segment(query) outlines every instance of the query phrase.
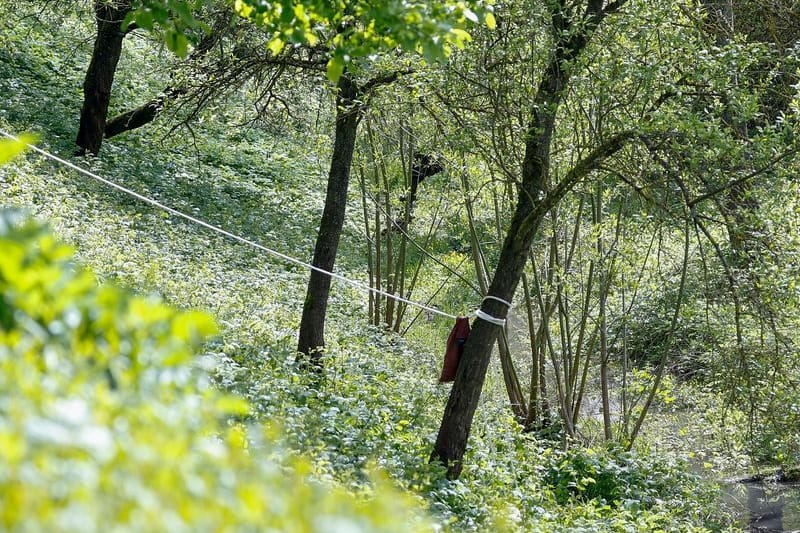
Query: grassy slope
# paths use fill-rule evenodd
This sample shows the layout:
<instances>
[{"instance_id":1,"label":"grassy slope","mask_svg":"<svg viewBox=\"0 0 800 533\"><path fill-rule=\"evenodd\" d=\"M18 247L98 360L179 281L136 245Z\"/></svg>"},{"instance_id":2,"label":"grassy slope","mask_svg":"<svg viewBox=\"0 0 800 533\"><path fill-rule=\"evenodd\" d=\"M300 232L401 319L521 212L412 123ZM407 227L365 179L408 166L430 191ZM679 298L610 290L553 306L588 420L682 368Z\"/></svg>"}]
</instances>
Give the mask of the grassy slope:
<instances>
[{"instance_id":1,"label":"grassy slope","mask_svg":"<svg viewBox=\"0 0 800 533\"><path fill-rule=\"evenodd\" d=\"M263 420L282 424L292 448L314 456L320 476L332 476L365 491L363 469L375 464L389 471L398 482L426 497L433 511L456 530L495 528L542 530L650 529L656 525L683 531L701 518L703 508L688 512L678 496L644 512L635 507L617 512L588 505L559 506L541 484L543 445L519 434L504 407L499 387L491 387L478 414L467 474L461 483L444 483L431 476L426 461L448 390L435 384L439 345L446 334L446 321L426 325L414 334L414 346L364 326L364 295L337 284L333 295L328 334L332 355L319 393L295 372L292 353L307 273L170 217L33 155L0 171L3 204L22 206L51 221L59 233L77 246L81 258L103 277L114 278L140 290L156 290L180 305L210 309L221 321L224 333L207 350L220 356L219 383L251 398ZM294 142L291 136L275 137L256 129L235 127L245 119L244 97L206 112L202 126L172 134L167 119L109 142L98 160L79 162L103 175L182 210L302 259L311 257L316 219L322 205L327 132ZM90 29L72 19L45 16L42 21L6 19L0 42L0 128L39 133L42 147L62 155L70 155L81 100L80 87L90 48ZM156 94L166 81L169 60L143 38L128 39L114 93L114 111ZM358 227L351 223L344 238L340 268L352 275L363 275ZM140 72L154 73L141 81Z\"/></svg>"}]
</instances>

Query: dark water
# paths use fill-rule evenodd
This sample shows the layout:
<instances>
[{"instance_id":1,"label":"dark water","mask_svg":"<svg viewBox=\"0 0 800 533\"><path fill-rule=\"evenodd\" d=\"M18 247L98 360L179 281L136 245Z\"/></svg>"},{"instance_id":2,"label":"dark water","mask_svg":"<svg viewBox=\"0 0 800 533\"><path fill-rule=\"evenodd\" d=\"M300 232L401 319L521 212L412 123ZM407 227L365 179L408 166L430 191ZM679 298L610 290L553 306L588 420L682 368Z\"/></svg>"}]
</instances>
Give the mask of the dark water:
<instances>
[{"instance_id":1,"label":"dark water","mask_svg":"<svg viewBox=\"0 0 800 533\"><path fill-rule=\"evenodd\" d=\"M743 531L770 533L795 532L800 533L800 483L784 484L760 482L732 483L726 488L725 502L739 518L738 523Z\"/></svg>"}]
</instances>

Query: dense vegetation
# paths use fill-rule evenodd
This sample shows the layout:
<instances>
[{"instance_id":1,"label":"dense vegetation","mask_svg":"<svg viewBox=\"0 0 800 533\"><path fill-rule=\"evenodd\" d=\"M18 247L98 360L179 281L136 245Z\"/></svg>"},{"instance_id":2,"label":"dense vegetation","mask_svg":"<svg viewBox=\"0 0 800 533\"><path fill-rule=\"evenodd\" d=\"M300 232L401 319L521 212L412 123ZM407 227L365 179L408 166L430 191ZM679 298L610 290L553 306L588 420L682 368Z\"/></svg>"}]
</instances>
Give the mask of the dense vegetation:
<instances>
[{"instance_id":1,"label":"dense vegetation","mask_svg":"<svg viewBox=\"0 0 800 533\"><path fill-rule=\"evenodd\" d=\"M188 530L369 531L452 530L588 531L721 530L735 522L717 495L718 482L764 470L790 472L800 464L800 354L797 349L800 238L796 148L797 62L791 47L800 28L800 13L782 2L614 2L406 3L359 1L343 11L330 2L234 2L0 2L0 131L36 134L36 145L148 197L272 249L369 285L453 315L481 310L508 320L506 329L476 318L453 387L436 383L451 319L319 275L113 190L34 151L5 162L20 143L1 144L0 294L0 522L4 530ZM103 95L101 57L116 42L110 98Z\"/></svg>"}]
</instances>

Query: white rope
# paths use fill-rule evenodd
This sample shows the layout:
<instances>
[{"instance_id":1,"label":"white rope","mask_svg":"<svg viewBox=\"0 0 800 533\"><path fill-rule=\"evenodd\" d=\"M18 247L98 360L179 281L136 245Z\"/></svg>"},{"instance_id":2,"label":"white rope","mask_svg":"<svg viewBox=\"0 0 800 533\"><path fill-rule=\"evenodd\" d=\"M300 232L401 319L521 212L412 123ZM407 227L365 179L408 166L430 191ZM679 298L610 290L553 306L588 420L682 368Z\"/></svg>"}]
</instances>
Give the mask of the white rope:
<instances>
[{"instance_id":1,"label":"white rope","mask_svg":"<svg viewBox=\"0 0 800 533\"><path fill-rule=\"evenodd\" d=\"M477 317L493 324L501 327L505 327L506 323L506 319L498 318L490 315L479 308L475 312L476 317ZM486 295L482 301L490 300L494 300L504 304L508 307L511 308L511 303L501 298L490 295Z\"/></svg>"},{"instance_id":2,"label":"white rope","mask_svg":"<svg viewBox=\"0 0 800 533\"><path fill-rule=\"evenodd\" d=\"M366 292L371 292L424 310L429 312L453 319L457 317L434 308L369 286L362 283L323 269L269 248L251 240L234 234L214 225L170 207L158 201L138 193L50 153L30 143L24 143L32 150L54 161L150 205L193 223L242 243L260 250L285 261L329 276ZM20 139L0 129L0 135L21 143Z\"/></svg>"},{"instance_id":3,"label":"white rope","mask_svg":"<svg viewBox=\"0 0 800 533\"><path fill-rule=\"evenodd\" d=\"M475 312L476 317L501 327L504 327L507 321L504 319L494 317L483 311L479 307Z\"/></svg>"},{"instance_id":4,"label":"white rope","mask_svg":"<svg viewBox=\"0 0 800 533\"><path fill-rule=\"evenodd\" d=\"M513 305L511 303L501 298L495 296L489 295L488 295L483 298L483 301L487 300L494 300L504 304L509 308Z\"/></svg>"}]
</instances>

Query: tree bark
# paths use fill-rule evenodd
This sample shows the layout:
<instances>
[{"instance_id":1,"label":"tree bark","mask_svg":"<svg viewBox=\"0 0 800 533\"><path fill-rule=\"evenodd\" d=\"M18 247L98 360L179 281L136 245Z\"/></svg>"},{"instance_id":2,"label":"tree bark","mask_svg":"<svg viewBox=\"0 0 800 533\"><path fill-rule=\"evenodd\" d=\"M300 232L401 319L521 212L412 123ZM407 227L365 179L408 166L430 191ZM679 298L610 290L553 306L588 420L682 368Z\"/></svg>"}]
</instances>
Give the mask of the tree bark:
<instances>
[{"instance_id":1,"label":"tree bark","mask_svg":"<svg viewBox=\"0 0 800 533\"><path fill-rule=\"evenodd\" d=\"M100 150L105 130L111 91L115 74L122 50L122 44L125 34L121 27L124 19L131 9L131 0L112 2L96 0L94 4L97 32L93 53L83 85L84 99L76 142L79 148L77 155L91 154L96 156Z\"/></svg>"},{"instance_id":2,"label":"tree bark","mask_svg":"<svg viewBox=\"0 0 800 533\"><path fill-rule=\"evenodd\" d=\"M580 20L573 24L560 4L552 3L552 21L554 41L554 50L532 103L532 118L528 128L522 172L522 182L517 192L517 205L502 247L499 259L488 294L508 301L512 300L534 238L545 215L583 177L597 166L608 153L606 149L597 149L574 167L570 173L549 192L547 188L552 137L555 129L557 110L565 95L571 63L585 47L589 38L607 13L618 9L625 0L616 0L604 8L602 0L587 0L586 9ZM446 465L448 478L459 478L475 411L480 397L494 343L500 330L499 326L478 318L468 339L443 417L431 459ZM486 300L480 305L483 311L496 318L505 318L508 310L505 305L494 300Z\"/></svg>"},{"instance_id":3,"label":"tree bark","mask_svg":"<svg viewBox=\"0 0 800 533\"><path fill-rule=\"evenodd\" d=\"M354 152L357 129L363 110L358 101L358 88L346 72L341 77L337 86L338 93L336 98L337 108L334 145L329 174L325 203L312 262L314 266L327 271L333 271L338 245L344 222L351 165ZM324 339L324 327L331 280L329 275L313 270L310 275L300 326L298 344L298 352L307 358L311 364L317 367L321 366L321 359L325 344Z\"/></svg>"}]
</instances>

